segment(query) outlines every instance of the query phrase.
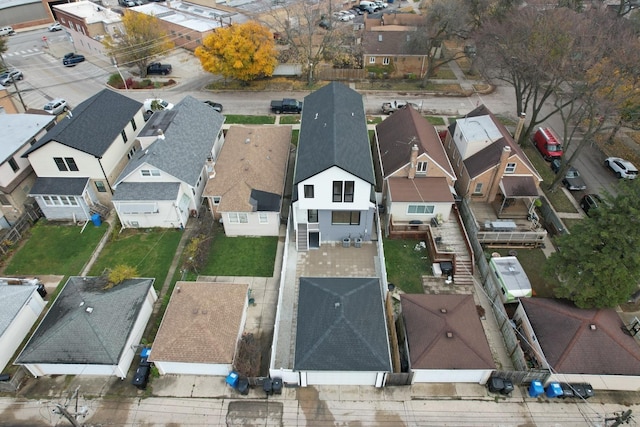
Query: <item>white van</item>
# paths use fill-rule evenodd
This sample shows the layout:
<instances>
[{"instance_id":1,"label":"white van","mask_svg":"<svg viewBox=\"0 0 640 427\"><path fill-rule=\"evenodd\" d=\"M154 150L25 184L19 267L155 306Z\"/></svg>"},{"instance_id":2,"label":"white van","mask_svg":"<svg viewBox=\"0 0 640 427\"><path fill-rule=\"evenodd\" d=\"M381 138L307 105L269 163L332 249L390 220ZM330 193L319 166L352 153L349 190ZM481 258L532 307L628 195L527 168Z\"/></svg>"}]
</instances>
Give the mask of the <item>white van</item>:
<instances>
[{"instance_id":1,"label":"white van","mask_svg":"<svg viewBox=\"0 0 640 427\"><path fill-rule=\"evenodd\" d=\"M0 36L6 36L15 34L15 32L11 26L8 26L0 28Z\"/></svg>"},{"instance_id":2,"label":"white van","mask_svg":"<svg viewBox=\"0 0 640 427\"><path fill-rule=\"evenodd\" d=\"M363 0L362 2L361 0L359 4L361 8L369 8L373 9L377 8L377 6L374 2L370 1L367 1Z\"/></svg>"}]
</instances>

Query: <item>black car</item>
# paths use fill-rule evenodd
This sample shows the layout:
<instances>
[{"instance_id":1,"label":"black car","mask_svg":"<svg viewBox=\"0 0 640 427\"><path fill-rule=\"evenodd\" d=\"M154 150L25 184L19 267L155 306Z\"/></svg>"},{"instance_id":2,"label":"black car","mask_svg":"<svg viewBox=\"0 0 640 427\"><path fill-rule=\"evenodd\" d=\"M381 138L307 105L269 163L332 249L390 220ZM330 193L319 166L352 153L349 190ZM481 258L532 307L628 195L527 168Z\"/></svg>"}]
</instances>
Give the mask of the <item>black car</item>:
<instances>
[{"instance_id":1,"label":"black car","mask_svg":"<svg viewBox=\"0 0 640 427\"><path fill-rule=\"evenodd\" d=\"M585 194L581 199L579 203L581 207L587 215L590 215L589 212L592 208L593 209L597 208L604 203L601 198L596 194Z\"/></svg>"},{"instance_id":2,"label":"black car","mask_svg":"<svg viewBox=\"0 0 640 427\"><path fill-rule=\"evenodd\" d=\"M211 107L216 111L221 113L223 109L223 108L222 104L218 103L208 100L204 101L203 102Z\"/></svg>"},{"instance_id":3,"label":"black car","mask_svg":"<svg viewBox=\"0 0 640 427\"><path fill-rule=\"evenodd\" d=\"M67 53L63 58L63 65L66 66L74 66L77 64L85 61L85 57L83 55L74 53Z\"/></svg>"}]
</instances>

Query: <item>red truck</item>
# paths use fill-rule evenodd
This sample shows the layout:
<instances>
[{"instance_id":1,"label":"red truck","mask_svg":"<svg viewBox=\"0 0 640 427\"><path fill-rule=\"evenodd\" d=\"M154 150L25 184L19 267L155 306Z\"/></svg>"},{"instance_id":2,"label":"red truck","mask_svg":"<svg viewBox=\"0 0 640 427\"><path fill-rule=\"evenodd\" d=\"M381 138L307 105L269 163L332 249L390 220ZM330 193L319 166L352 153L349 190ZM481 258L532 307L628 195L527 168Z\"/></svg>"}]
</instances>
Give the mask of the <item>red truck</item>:
<instances>
[{"instance_id":1,"label":"red truck","mask_svg":"<svg viewBox=\"0 0 640 427\"><path fill-rule=\"evenodd\" d=\"M533 143L546 160L551 160L562 157L563 153L562 143L560 137L550 128L538 128L533 137Z\"/></svg>"}]
</instances>

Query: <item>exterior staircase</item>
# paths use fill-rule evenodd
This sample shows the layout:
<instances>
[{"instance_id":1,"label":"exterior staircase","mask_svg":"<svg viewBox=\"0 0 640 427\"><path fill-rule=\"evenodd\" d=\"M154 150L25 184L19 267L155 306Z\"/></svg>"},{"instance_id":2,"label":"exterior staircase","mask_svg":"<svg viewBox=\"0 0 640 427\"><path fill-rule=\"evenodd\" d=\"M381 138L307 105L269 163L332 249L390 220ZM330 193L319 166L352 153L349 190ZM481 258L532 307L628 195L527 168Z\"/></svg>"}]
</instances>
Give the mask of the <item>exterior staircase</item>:
<instances>
[{"instance_id":1,"label":"exterior staircase","mask_svg":"<svg viewBox=\"0 0 640 427\"><path fill-rule=\"evenodd\" d=\"M307 224L305 223L298 224L297 239L297 250L301 252L304 251L308 251L309 248L308 245L309 244L308 239Z\"/></svg>"},{"instance_id":2,"label":"exterior staircase","mask_svg":"<svg viewBox=\"0 0 640 427\"><path fill-rule=\"evenodd\" d=\"M444 222L437 227L437 233L442 239L442 244L447 246L448 250L452 250L455 254L454 276L453 279L455 285L473 285L473 273L474 269L473 260L468 250L465 240L465 236L458 222L453 218L448 221Z\"/></svg>"},{"instance_id":3,"label":"exterior staircase","mask_svg":"<svg viewBox=\"0 0 640 427\"><path fill-rule=\"evenodd\" d=\"M98 214L104 219L108 217L110 210L109 208L99 203L95 203L89 207L90 211L91 216L92 215L97 213Z\"/></svg>"}]
</instances>

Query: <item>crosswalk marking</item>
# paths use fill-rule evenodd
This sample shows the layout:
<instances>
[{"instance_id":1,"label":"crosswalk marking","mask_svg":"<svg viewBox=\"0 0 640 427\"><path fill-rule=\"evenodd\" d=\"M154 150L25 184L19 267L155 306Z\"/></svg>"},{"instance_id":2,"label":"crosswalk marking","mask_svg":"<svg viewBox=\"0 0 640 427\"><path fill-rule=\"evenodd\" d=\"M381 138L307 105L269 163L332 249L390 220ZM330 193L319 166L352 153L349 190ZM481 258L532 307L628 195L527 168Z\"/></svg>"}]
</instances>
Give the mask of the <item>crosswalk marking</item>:
<instances>
[{"instance_id":1,"label":"crosswalk marking","mask_svg":"<svg viewBox=\"0 0 640 427\"><path fill-rule=\"evenodd\" d=\"M35 48L33 49L21 50L19 51L6 53L1 56L5 58L16 56L22 56L30 54L34 54L41 53L40 49Z\"/></svg>"}]
</instances>

